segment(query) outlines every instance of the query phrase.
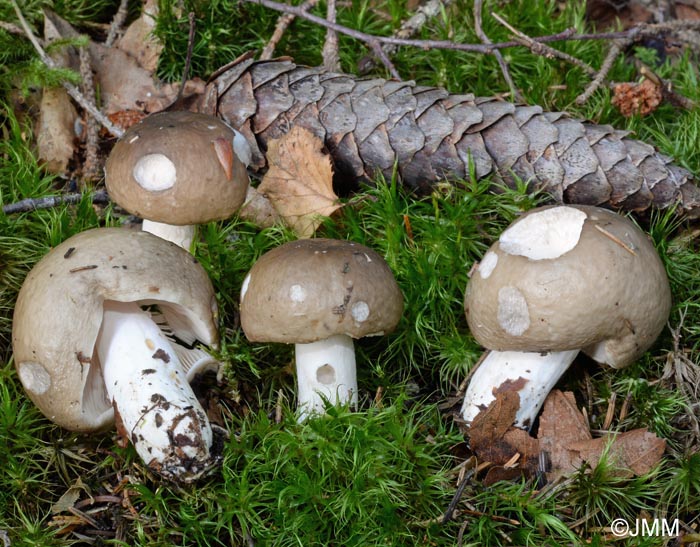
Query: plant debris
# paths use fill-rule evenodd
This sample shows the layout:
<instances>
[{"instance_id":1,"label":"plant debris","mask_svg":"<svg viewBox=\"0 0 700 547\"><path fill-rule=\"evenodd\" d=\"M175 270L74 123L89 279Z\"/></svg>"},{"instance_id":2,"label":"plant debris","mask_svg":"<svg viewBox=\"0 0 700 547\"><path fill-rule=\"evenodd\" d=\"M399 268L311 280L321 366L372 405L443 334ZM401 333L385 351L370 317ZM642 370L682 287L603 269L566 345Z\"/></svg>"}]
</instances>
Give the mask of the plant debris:
<instances>
[{"instance_id":1,"label":"plant debris","mask_svg":"<svg viewBox=\"0 0 700 547\"><path fill-rule=\"evenodd\" d=\"M635 115L646 115L656 110L662 101L663 95L661 87L649 79L645 79L641 83L625 82L614 85L613 89L614 95L611 101L614 106L616 106L623 116L628 117Z\"/></svg>"},{"instance_id":2,"label":"plant debris","mask_svg":"<svg viewBox=\"0 0 700 547\"><path fill-rule=\"evenodd\" d=\"M312 236L325 217L329 216L341 206L332 186L332 168L329 156L321 151L322 141L306 129L296 126L281 138L271 140L268 145L267 157L270 166L258 190L268 197L276 210L288 226L294 230L299 238L308 238Z\"/></svg>"},{"instance_id":3,"label":"plant debris","mask_svg":"<svg viewBox=\"0 0 700 547\"><path fill-rule=\"evenodd\" d=\"M585 416L577 407L573 393L554 390L548 395L541 415L537 438L531 436L525 431L512 426L519 406L518 392L503 390L495 394L497 398L475 417L469 430L471 448L480 460L493 463L483 481L487 486L499 480L512 479L521 475L531 479L545 470L548 482L553 482L562 477L570 475L585 465L595 467L602 458L606 457L621 476L637 476L647 474L661 461L667 442L644 428L619 433L611 432L593 439ZM548 461L548 469L541 469L540 461Z\"/></svg>"}]
</instances>

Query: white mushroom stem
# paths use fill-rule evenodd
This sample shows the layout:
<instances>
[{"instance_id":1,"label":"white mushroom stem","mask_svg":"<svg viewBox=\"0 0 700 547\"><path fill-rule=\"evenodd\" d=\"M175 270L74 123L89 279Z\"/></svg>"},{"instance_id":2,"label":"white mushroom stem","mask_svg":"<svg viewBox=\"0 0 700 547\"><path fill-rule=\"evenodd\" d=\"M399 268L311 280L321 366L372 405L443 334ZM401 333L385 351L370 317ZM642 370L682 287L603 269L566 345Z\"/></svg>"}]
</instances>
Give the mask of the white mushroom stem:
<instances>
[{"instance_id":1,"label":"white mushroom stem","mask_svg":"<svg viewBox=\"0 0 700 547\"><path fill-rule=\"evenodd\" d=\"M495 394L501 390L516 390L520 396L520 408L516 414L515 427L530 429L548 394L576 357L580 350L565 351L544 353L536 353L509 351L491 351L481 362L471 378L463 403L461 411L462 416L467 423L471 423L478 413L495 399Z\"/></svg>"},{"instance_id":2,"label":"white mushroom stem","mask_svg":"<svg viewBox=\"0 0 700 547\"><path fill-rule=\"evenodd\" d=\"M344 404L349 403L354 406L357 402L357 386L355 352L352 338L346 335L335 335L323 340L310 343L295 345L296 370L297 374L299 422L303 420L313 413L324 414L324 397L332 404Z\"/></svg>"},{"instance_id":3,"label":"white mushroom stem","mask_svg":"<svg viewBox=\"0 0 700 547\"><path fill-rule=\"evenodd\" d=\"M190 252L195 233L195 226L191 225L186 225L180 226L157 222L143 219L142 230L153 234L159 237L175 244Z\"/></svg>"},{"instance_id":4,"label":"white mushroom stem","mask_svg":"<svg viewBox=\"0 0 700 547\"><path fill-rule=\"evenodd\" d=\"M175 350L147 312L142 311L136 303L121 303L105 301L102 329L96 346L107 392L114 405L117 423L121 420L126 434L140 456L150 467L168 478L184 481L194 477L208 466L213 436L211 427L187 380Z\"/></svg>"}]
</instances>

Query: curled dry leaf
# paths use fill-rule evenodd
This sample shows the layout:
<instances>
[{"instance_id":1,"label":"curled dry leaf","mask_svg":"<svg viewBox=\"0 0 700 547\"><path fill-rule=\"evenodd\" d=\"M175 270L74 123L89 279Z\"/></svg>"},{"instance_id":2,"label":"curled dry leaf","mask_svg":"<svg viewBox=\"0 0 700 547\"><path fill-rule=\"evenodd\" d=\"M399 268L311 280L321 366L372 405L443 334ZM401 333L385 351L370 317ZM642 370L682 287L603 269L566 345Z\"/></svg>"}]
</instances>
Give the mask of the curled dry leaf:
<instances>
[{"instance_id":1,"label":"curled dry leaf","mask_svg":"<svg viewBox=\"0 0 700 547\"><path fill-rule=\"evenodd\" d=\"M152 74L155 73L161 52L163 48L163 44L154 36L153 31L158 13L158 3L154 0L145 0L140 17L130 24L119 41L117 47L135 58L140 66Z\"/></svg>"},{"instance_id":2,"label":"curled dry leaf","mask_svg":"<svg viewBox=\"0 0 700 547\"><path fill-rule=\"evenodd\" d=\"M534 477L539 471L540 452L545 453L548 464L547 479L550 483L561 477L570 475L586 464L595 467L604 455L621 476L641 475L650 472L659 462L665 450L665 441L644 428L620 433L612 433L599 438L593 438L584 414L577 407L573 393L554 390L547 396L541 416L537 439L532 437L525 431L512 426L520 403L518 392L507 389L494 390L495 400L475 417L469 429L470 445L473 452L481 461L493 463L483 481L487 485L499 480L509 480L519 476ZM516 465L506 465L515 460Z\"/></svg>"},{"instance_id":3,"label":"curled dry leaf","mask_svg":"<svg viewBox=\"0 0 700 547\"><path fill-rule=\"evenodd\" d=\"M73 106L70 98L64 88L44 88L42 96L37 131L37 139L38 155L46 170L52 173L59 174L65 173L75 150L74 141L76 137L75 130L75 124L78 117L76 110Z\"/></svg>"},{"instance_id":4,"label":"curled dry leaf","mask_svg":"<svg viewBox=\"0 0 700 547\"><path fill-rule=\"evenodd\" d=\"M547 479L551 482L564 475L572 473L580 467L583 463L582 459L569 447L573 443L586 442L592 439L588 424L585 417L577 407L573 393L554 390L547 396L539 422L538 437L541 449L546 453L549 464Z\"/></svg>"},{"instance_id":5,"label":"curled dry leaf","mask_svg":"<svg viewBox=\"0 0 700 547\"><path fill-rule=\"evenodd\" d=\"M65 173L75 150L75 130L78 114L71 101L66 90L61 87L51 88L47 87L43 89L40 105L40 113L36 128L38 155L44 166L50 173L61 174ZM52 53L53 60L60 65L77 69L77 55L74 48L70 47L56 48ZM47 42L53 42L62 38L60 31L53 23L50 18L45 18L44 25L44 37Z\"/></svg>"},{"instance_id":6,"label":"curled dry leaf","mask_svg":"<svg viewBox=\"0 0 700 547\"><path fill-rule=\"evenodd\" d=\"M483 481L485 485L489 485L500 480L507 480L523 475L527 477L532 476L537 472L539 450L539 442L522 429L513 427L517 410L520 405L519 395L517 391L505 389L495 392L495 399L488 407L477 414L470 427L470 446L480 461L493 463ZM518 465L505 465L515 459Z\"/></svg>"},{"instance_id":7,"label":"curled dry leaf","mask_svg":"<svg viewBox=\"0 0 700 547\"><path fill-rule=\"evenodd\" d=\"M642 475L652 471L661 459L665 450L666 444L664 439L659 438L645 428L641 428L621 433L612 433L596 439L574 443L569 447L583 460L594 468L602 457L606 454L608 462L614 466L622 476Z\"/></svg>"},{"instance_id":8,"label":"curled dry leaf","mask_svg":"<svg viewBox=\"0 0 700 547\"><path fill-rule=\"evenodd\" d=\"M329 216L340 207L337 196L332 189L332 168L329 156L322 152L322 141L311 132L299 126L295 126L292 130L278 139L271 140L268 144L267 159L269 168L258 188L265 195L288 226L293 229L299 238L307 238L312 236L325 217Z\"/></svg>"},{"instance_id":9,"label":"curled dry leaf","mask_svg":"<svg viewBox=\"0 0 700 547\"><path fill-rule=\"evenodd\" d=\"M649 472L658 464L665 450L665 441L644 428L620 433L613 433L594 439L591 434L585 416L577 409L573 393L553 390L546 399L540 421L538 439L542 450L547 452L550 468L547 474L548 481L553 481L562 476L569 475L579 469L585 464L595 467L603 456L607 455L608 462L615 466L621 475L641 475Z\"/></svg>"}]
</instances>

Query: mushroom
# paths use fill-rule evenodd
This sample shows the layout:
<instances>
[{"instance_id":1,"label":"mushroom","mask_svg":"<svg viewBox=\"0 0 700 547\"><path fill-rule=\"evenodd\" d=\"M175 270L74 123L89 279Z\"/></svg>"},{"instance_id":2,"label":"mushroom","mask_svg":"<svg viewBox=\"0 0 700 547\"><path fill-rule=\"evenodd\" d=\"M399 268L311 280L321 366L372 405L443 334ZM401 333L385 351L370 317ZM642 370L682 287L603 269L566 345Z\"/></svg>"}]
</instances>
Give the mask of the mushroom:
<instances>
[{"instance_id":1,"label":"mushroom","mask_svg":"<svg viewBox=\"0 0 700 547\"><path fill-rule=\"evenodd\" d=\"M114 201L131 213L144 218L143 229L189 249L193 240L195 224L228 218L239 209L245 200L249 181L246 168L250 161L252 152L245 138L216 117L182 110L152 114L128 129L111 151L105 166L105 181L108 192Z\"/></svg>"},{"instance_id":2,"label":"mushroom","mask_svg":"<svg viewBox=\"0 0 700 547\"><path fill-rule=\"evenodd\" d=\"M133 443L138 453L151 469L174 481L190 482L212 467L216 460L212 453L213 431L188 382L194 375L217 364L204 352L191 346L197 340L212 347L218 345L217 305L213 288L204 269L182 248L148 233L114 228L100 228L78 233L53 249L32 268L20 290L14 312L12 338L16 370L28 396L48 419L69 430L84 432L104 430L116 421L119 432ZM170 333L164 333L144 307L157 307Z\"/></svg>"},{"instance_id":3,"label":"mushroom","mask_svg":"<svg viewBox=\"0 0 700 547\"><path fill-rule=\"evenodd\" d=\"M354 242L319 238L289 242L266 253L256 262L244 280L241 291L240 317L243 330L249 341L294 343L298 390L298 408L301 421L311 413L324 413L324 398L333 404L357 404L356 363L352 338L383 335L393 330L399 322L403 308L403 297L390 269L382 257L370 248Z\"/></svg>"},{"instance_id":4,"label":"mushroom","mask_svg":"<svg viewBox=\"0 0 700 547\"><path fill-rule=\"evenodd\" d=\"M664 328L671 308L671 292L664 267L650 239L629 220L611 211L591 206L565 205L533 209L516 220L489 249L472 273L467 287L464 306L469 327L476 340L490 351L472 375L462 408L462 417L469 422L492 401L499 390L517 390L520 395L520 408L516 416L516 427L530 428L546 396L581 350L596 361L618 369L629 365L646 351Z\"/></svg>"}]
</instances>

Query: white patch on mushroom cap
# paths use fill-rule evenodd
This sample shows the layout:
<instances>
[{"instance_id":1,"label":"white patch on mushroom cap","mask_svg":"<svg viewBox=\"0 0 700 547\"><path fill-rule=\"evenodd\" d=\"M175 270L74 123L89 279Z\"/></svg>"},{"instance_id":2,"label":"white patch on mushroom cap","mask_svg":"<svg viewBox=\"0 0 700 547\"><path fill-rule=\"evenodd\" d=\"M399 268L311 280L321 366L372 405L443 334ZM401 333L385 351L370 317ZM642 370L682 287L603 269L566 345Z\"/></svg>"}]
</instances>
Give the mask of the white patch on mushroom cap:
<instances>
[{"instance_id":1,"label":"white patch on mushroom cap","mask_svg":"<svg viewBox=\"0 0 700 547\"><path fill-rule=\"evenodd\" d=\"M306 290L302 286L298 284L293 284L295 285L290 286L288 293L291 300L296 303L301 303L305 301L306 297Z\"/></svg>"},{"instance_id":2,"label":"white patch on mushroom cap","mask_svg":"<svg viewBox=\"0 0 700 547\"><path fill-rule=\"evenodd\" d=\"M505 332L513 336L520 336L527 330L530 324L530 320L528 306L524 296L517 288L511 286L501 287L498 293L498 306L497 315L498 323Z\"/></svg>"},{"instance_id":3,"label":"white patch on mushroom cap","mask_svg":"<svg viewBox=\"0 0 700 547\"><path fill-rule=\"evenodd\" d=\"M554 259L575 248L580 238L584 222L587 217L586 213L573 207L561 206L543 210L526 216L505 230L499 238L499 246L505 252L512 255L520 255L533 260Z\"/></svg>"},{"instance_id":4,"label":"white patch on mushroom cap","mask_svg":"<svg viewBox=\"0 0 700 547\"><path fill-rule=\"evenodd\" d=\"M249 272L244 279L243 283L242 284L240 298L241 302L242 302L244 298L248 288L251 278L251 276Z\"/></svg>"},{"instance_id":5,"label":"white patch on mushroom cap","mask_svg":"<svg viewBox=\"0 0 700 547\"><path fill-rule=\"evenodd\" d=\"M363 301L358 301L352 305L350 311L352 316L354 320L361 323L368 319L370 313L370 309L367 303Z\"/></svg>"},{"instance_id":6,"label":"white patch on mushroom cap","mask_svg":"<svg viewBox=\"0 0 700 547\"><path fill-rule=\"evenodd\" d=\"M140 186L149 191L162 191L170 188L176 183L176 168L173 162L167 156L157 153L146 155L140 158L135 165L132 173L134 178Z\"/></svg>"},{"instance_id":7,"label":"white patch on mushroom cap","mask_svg":"<svg viewBox=\"0 0 700 547\"><path fill-rule=\"evenodd\" d=\"M51 387L51 378L47 370L41 364L33 362L23 362L19 364L18 369L19 376L26 390L38 395L45 393Z\"/></svg>"},{"instance_id":8,"label":"white patch on mushroom cap","mask_svg":"<svg viewBox=\"0 0 700 547\"><path fill-rule=\"evenodd\" d=\"M478 271L482 279L487 279L491 274L495 268L498 262L498 255L492 251L488 251L484 256L481 261L478 267Z\"/></svg>"}]
</instances>

